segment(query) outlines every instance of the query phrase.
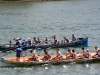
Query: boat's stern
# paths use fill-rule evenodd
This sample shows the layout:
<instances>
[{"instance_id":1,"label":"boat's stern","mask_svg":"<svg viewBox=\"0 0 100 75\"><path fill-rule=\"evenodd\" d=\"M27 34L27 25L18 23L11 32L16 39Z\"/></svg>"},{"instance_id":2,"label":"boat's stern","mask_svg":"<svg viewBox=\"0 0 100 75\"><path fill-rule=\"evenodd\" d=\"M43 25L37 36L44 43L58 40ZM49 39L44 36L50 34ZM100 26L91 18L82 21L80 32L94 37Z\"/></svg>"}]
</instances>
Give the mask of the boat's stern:
<instances>
[{"instance_id":1,"label":"boat's stern","mask_svg":"<svg viewBox=\"0 0 100 75\"><path fill-rule=\"evenodd\" d=\"M88 37L83 37L85 38L78 38L78 42L80 46L88 46Z\"/></svg>"}]
</instances>

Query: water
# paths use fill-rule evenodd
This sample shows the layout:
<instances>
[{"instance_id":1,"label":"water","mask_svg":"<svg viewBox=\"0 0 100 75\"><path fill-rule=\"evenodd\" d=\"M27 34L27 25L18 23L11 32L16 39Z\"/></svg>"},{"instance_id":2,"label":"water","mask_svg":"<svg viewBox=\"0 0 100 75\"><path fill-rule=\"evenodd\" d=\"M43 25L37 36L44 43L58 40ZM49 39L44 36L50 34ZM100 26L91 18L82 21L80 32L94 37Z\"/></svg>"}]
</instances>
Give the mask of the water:
<instances>
[{"instance_id":1,"label":"water","mask_svg":"<svg viewBox=\"0 0 100 75\"><path fill-rule=\"evenodd\" d=\"M48 36L50 40L51 38L52 40L51 36L56 34L60 41L65 36L67 36L69 38L71 38L71 34L75 33L74 34L78 37L82 37L85 36L89 37L89 45L87 48L91 50L93 50L95 45L99 47L100 47L100 42L99 37L100 39L100 32L99 34L100 28L100 5L100 1L98 0L69 0L65 1L54 1L36 2L10 2L0 3L0 43L9 43L9 41L16 37L25 38L33 38L34 36L39 37L44 40L45 36ZM17 67L13 68L5 67L4 68L0 67L0 73L2 73L2 75L43 75L74 75L72 74L79 75L99 75L100 63L89 64L85 63L87 64L71 64L55 65L37 66L33 66L28 68L30 69L24 69ZM66 53L68 48L60 48L60 49L62 53ZM47 51L51 53L51 54L55 52L55 49L51 49ZM42 54L43 52L42 50L38 50L37 52L38 54ZM13 54L9 54L8 56L15 56L15 53L11 53ZM77 48L75 48L77 52L81 50L80 49L79 47ZM28 54L30 52L28 51L23 53L25 54L24 55ZM3 66L2 62L1 64L0 62L0 66ZM13 43L15 42L13 41L12 41Z\"/></svg>"}]
</instances>

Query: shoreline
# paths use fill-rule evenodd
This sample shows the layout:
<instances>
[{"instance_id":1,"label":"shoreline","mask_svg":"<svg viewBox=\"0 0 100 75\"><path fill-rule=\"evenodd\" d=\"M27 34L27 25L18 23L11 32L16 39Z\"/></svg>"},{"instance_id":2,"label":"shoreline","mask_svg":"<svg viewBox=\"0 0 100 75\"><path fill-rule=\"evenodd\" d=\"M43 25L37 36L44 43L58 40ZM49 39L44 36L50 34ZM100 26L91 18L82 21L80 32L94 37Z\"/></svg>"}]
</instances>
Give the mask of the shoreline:
<instances>
[{"instance_id":1,"label":"shoreline","mask_svg":"<svg viewBox=\"0 0 100 75\"><path fill-rule=\"evenodd\" d=\"M20 0L20 1L17 1L17 0L14 1L0 1L0 2L40 2L40 1L65 1L65 0ZM66 1L67 1L67 0Z\"/></svg>"},{"instance_id":2,"label":"shoreline","mask_svg":"<svg viewBox=\"0 0 100 75\"><path fill-rule=\"evenodd\" d=\"M11 0L8 1L6 0L5 1L4 0L0 1L1 2L35 2L48 1L70 1L68 0L13 0L15 1Z\"/></svg>"}]
</instances>

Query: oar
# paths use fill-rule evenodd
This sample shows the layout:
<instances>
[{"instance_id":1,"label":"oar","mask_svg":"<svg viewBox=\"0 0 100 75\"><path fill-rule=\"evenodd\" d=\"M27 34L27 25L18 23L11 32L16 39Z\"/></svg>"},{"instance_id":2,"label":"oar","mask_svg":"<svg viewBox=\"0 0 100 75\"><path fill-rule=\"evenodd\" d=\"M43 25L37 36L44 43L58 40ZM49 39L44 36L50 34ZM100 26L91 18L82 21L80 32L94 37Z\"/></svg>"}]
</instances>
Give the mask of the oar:
<instances>
[{"instance_id":1,"label":"oar","mask_svg":"<svg viewBox=\"0 0 100 75\"><path fill-rule=\"evenodd\" d=\"M0 57L1 59L4 55L5 56L9 54L7 53L1 56Z\"/></svg>"},{"instance_id":2,"label":"oar","mask_svg":"<svg viewBox=\"0 0 100 75\"><path fill-rule=\"evenodd\" d=\"M15 52L14 50L13 52L9 52L1 56L0 57L1 58L11 53Z\"/></svg>"}]
</instances>

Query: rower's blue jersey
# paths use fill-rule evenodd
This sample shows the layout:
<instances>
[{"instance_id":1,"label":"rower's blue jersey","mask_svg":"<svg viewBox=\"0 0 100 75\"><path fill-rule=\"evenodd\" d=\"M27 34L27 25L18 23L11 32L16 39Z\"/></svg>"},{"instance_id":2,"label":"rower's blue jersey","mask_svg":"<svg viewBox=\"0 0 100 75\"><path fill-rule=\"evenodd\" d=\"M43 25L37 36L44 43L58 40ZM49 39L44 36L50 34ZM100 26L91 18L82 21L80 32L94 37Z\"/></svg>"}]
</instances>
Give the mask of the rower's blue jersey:
<instances>
[{"instance_id":1,"label":"rower's blue jersey","mask_svg":"<svg viewBox=\"0 0 100 75\"><path fill-rule=\"evenodd\" d=\"M20 40L19 45L20 46L22 46L22 42Z\"/></svg>"},{"instance_id":2,"label":"rower's blue jersey","mask_svg":"<svg viewBox=\"0 0 100 75\"><path fill-rule=\"evenodd\" d=\"M17 47L19 44L19 42L16 42Z\"/></svg>"},{"instance_id":3,"label":"rower's blue jersey","mask_svg":"<svg viewBox=\"0 0 100 75\"><path fill-rule=\"evenodd\" d=\"M22 43L23 44L27 44L27 40L23 40Z\"/></svg>"},{"instance_id":4,"label":"rower's blue jersey","mask_svg":"<svg viewBox=\"0 0 100 75\"><path fill-rule=\"evenodd\" d=\"M39 45L41 45L41 41L39 40L37 41Z\"/></svg>"},{"instance_id":5,"label":"rower's blue jersey","mask_svg":"<svg viewBox=\"0 0 100 75\"><path fill-rule=\"evenodd\" d=\"M17 47L18 46L22 46L22 42L20 41L21 42L16 42Z\"/></svg>"},{"instance_id":6,"label":"rower's blue jersey","mask_svg":"<svg viewBox=\"0 0 100 75\"><path fill-rule=\"evenodd\" d=\"M48 44L48 39L44 40L47 42L44 43Z\"/></svg>"}]
</instances>

